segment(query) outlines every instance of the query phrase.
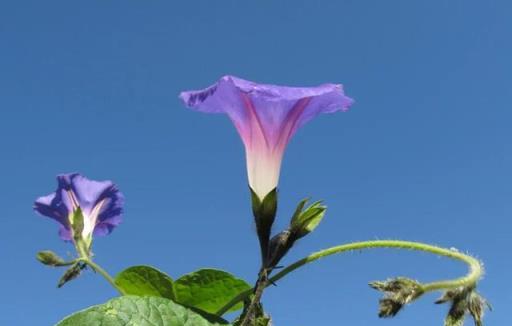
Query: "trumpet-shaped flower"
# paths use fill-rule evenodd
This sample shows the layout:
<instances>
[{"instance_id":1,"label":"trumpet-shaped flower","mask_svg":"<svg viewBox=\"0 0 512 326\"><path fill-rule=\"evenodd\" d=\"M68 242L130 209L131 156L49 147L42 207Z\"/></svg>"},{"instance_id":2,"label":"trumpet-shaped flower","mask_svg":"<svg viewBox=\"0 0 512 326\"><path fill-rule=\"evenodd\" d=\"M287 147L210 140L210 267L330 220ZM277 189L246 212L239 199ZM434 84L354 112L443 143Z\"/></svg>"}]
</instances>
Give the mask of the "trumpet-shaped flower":
<instances>
[{"instance_id":1,"label":"trumpet-shaped flower","mask_svg":"<svg viewBox=\"0 0 512 326\"><path fill-rule=\"evenodd\" d=\"M93 181L77 173L57 175L58 187L54 193L38 198L35 202L34 210L44 216L50 217L61 224L59 232L60 237L65 240L72 240L74 237L72 224L74 215L79 209L83 217L83 225L81 238L90 244L93 235L98 236L108 235L121 221L121 216L123 208L124 198L115 185L110 181Z\"/></svg>"},{"instance_id":2,"label":"trumpet-shaped flower","mask_svg":"<svg viewBox=\"0 0 512 326\"><path fill-rule=\"evenodd\" d=\"M180 97L189 108L199 111L210 113L225 113L231 119L240 135L245 146L249 184L253 191L262 199L277 186L280 172L281 163L286 146L297 129L321 113L332 113L338 111L346 111L354 101L345 95L341 84L325 84L315 87L292 87L258 84L231 76L224 76L215 84L203 90L181 92Z\"/></svg>"}]
</instances>

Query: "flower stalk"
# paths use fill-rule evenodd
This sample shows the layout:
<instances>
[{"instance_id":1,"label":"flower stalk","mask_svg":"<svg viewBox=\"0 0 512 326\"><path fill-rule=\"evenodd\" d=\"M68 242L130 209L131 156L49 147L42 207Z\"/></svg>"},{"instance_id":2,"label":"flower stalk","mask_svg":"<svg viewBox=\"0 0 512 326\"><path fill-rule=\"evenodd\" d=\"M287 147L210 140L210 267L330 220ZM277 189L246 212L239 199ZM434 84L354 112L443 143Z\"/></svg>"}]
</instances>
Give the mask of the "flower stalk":
<instances>
[{"instance_id":1,"label":"flower stalk","mask_svg":"<svg viewBox=\"0 0 512 326\"><path fill-rule=\"evenodd\" d=\"M123 295L125 294L123 290L119 287L117 285L115 282L114 278L100 266L94 262L93 263L92 259L85 257L83 257L79 260L90 266L94 271L98 273L115 289L119 292L119 294Z\"/></svg>"},{"instance_id":2,"label":"flower stalk","mask_svg":"<svg viewBox=\"0 0 512 326\"><path fill-rule=\"evenodd\" d=\"M375 240L373 241L367 241L350 243L336 246L316 252L288 266L269 279L265 286L276 282L295 270L303 266L328 256L352 251L377 248L391 248L422 251L442 256L460 261L466 263L469 267L469 273L462 277L452 280L444 280L421 284L422 292L428 292L452 289L460 287L469 287L474 286L483 275L484 272L482 264L476 259L470 256L451 249L447 249L436 246L416 242L395 240ZM216 312L217 315L222 315L238 303L242 301L252 293L252 291L246 291L241 293Z\"/></svg>"}]
</instances>

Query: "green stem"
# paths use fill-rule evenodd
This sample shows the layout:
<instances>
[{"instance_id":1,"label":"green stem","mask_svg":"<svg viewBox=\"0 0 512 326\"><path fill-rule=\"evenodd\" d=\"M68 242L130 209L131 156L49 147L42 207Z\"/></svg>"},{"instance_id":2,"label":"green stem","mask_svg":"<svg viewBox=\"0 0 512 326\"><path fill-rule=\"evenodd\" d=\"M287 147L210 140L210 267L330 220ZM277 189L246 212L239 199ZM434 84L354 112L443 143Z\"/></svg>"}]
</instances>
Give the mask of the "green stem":
<instances>
[{"instance_id":1,"label":"green stem","mask_svg":"<svg viewBox=\"0 0 512 326\"><path fill-rule=\"evenodd\" d=\"M380 248L392 248L414 250L427 252L438 255L461 261L469 265L469 272L466 276L452 280L447 280L439 281L423 284L423 291L427 292L446 289L450 289L463 286L472 286L483 276L483 268L480 262L476 259L468 255L463 254L455 250L445 249L440 247L416 242L393 240L376 240L374 241L354 242L333 247L316 252L288 266L269 279L267 286L278 281L289 273L307 264L328 256L345 252L365 249ZM215 313L221 316L239 302L243 300L253 292L249 290L239 294L218 311Z\"/></svg>"},{"instance_id":2,"label":"green stem","mask_svg":"<svg viewBox=\"0 0 512 326\"><path fill-rule=\"evenodd\" d=\"M258 274L258 279L255 286L253 290L253 297L251 301L245 311L245 315L241 322L240 322L239 326L248 326L250 322L254 320L254 311L256 308L256 306L260 304L261 299L264 290L267 286L268 278L267 273L269 272L263 267Z\"/></svg>"},{"instance_id":3,"label":"green stem","mask_svg":"<svg viewBox=\"0 0 512 326\"><path fill-rule=\"evenodd\" d=\"M82 258L81 260L85 263L89 265L92 269L102 275L121 295L125 294L123 290L119 287L117 285L112 277L102 268L91 260L86 258Z\"/></svg>"},{"instance_id":4,"label":"green stem","mask_svg":"<svg viewBox=\"0 0 512 326\"><path fill-rule=\"evenodd\" d=\"M52 266L59 267L64 267L73 265L79 260L77 259L74 260L61 263L57 263L54 265Z\"/></svg>"}]
</instances>

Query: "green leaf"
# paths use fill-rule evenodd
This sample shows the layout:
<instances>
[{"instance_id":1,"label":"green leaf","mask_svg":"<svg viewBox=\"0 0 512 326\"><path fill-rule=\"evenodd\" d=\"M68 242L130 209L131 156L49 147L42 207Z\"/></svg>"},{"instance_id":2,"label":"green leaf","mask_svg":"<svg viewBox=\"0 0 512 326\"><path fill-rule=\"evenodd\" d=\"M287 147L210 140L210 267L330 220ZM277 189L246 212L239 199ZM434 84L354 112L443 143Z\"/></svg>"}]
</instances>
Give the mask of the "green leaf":
<instances>
[{"instance_id":1,"label":"green leaf","mask_svg":"<svg viewBox=\"0 0 512 326\"><path fill-rule=\"evenodd\" d=\"M243 280L237 278L231 274L224 271L213 269L201 269L195 272L187 274L175 281L174 286L177 302L184 305L197 308L209 313L214 313L224 306L232 299L240 293L251 289L251 286ZM238 304L228 311L235 311L242 308L242 304Z\"/></svg>"},{"instance_id":2,"label":"green leaf","mask_svg":"<svg viewBox=\"0 0 512 326\"><path fill-rule=\"evenodd\" d=\"M162 297L173 300L178 303L185 305L209 320L213 320L220 323L223 320L213 318L207 314L213 314L221 308L237 295L251 288L251 286L244 281L224 271L212 269L202 269L183 276L174 282L171 277L155 268L148 266L133 266L119 273L115 278L116 285L122 289L124 293L130 295ZM241 303L229 311L235 311L241 308Z\"/></svg>"},{"instance_id":3,"label":"green leaf","mask_svg":"<svg viewBox=\"0 0 512 326\"><path fill-rule=\"evenodd\" d=\"M70 316L60 322L55 326L157 326L210 326L219 324L209 322L198 314L165 298L153 297L123 296L109 301L105 304L94 306Z\"/></svg>"},{"instance_id":4,"label":"green leaf","mask_svg":"<svg viewBox=\"0 0 512 326\"><path fill-rule=\"evenodd\" d=\"M156 296L176 300L176 297L174 291L174 284L172 278L163 272L150 266L132 266L119 273L115 278L115 283L123 290L125 294L144 296Z\"/></svg>"}]
</instances>

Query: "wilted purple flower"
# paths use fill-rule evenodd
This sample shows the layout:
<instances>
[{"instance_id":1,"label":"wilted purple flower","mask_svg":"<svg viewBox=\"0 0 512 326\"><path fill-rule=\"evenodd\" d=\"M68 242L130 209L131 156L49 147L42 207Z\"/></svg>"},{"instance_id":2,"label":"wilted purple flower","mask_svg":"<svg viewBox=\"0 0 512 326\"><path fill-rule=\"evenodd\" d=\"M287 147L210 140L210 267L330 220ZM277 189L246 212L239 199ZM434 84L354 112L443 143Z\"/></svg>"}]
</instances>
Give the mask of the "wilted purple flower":
<instances>
[{"instance_id":1,"label":"wilted purple flower","mask_svg":"<svg viewBox=\"0 0 512 326\"><path fill-rule=\"evenodd\" d=\"M233 122L245 144L249 184L255 193L262 199L277 186L282 158L286 146L296 130L319 114L347 110L354 101L345 95L341 84L325 84L315 87L292 87L258 84L231 76L224 76L215 84L203 90L182 92L180 96L187 106L195 110L210 113L226 113Z\"/></svg>"},{"instance_id":2,"label":"wilted purple flower","mask_svg":"<svg viewBox=\"0 0 512 326\"><path fill-rule=\"evenodd\" d=\"M84 221L82 237L89 245L93 234L98 236L107 235L121 222L121 216L123 208L124 198L115 185L110 181L93 181L77 173L70 174L57 175L58 186L57 191L49 195L38 198L35 202L34 210L42 215L55 219L62 225L59 231L60 237L65 240L73 240L71 221L71 216L79 207L82 211Z\"/></svg>"}]
</instances>

